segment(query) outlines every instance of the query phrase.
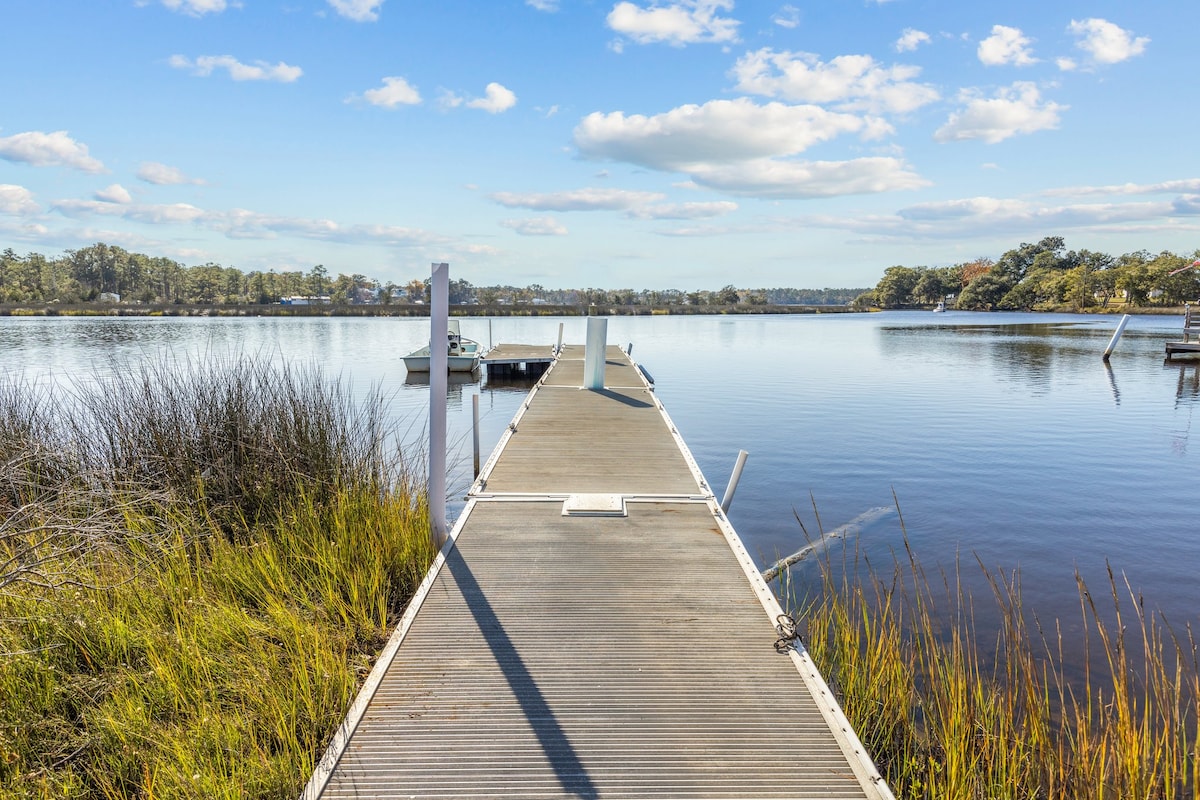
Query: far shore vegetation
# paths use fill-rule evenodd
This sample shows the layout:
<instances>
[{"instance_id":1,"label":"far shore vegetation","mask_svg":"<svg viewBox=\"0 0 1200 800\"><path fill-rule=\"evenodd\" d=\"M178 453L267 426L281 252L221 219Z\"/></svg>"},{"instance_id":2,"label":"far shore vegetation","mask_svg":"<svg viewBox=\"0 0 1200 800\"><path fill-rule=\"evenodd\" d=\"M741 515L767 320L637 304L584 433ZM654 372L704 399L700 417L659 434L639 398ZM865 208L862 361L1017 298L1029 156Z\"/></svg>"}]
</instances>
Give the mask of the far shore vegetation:
<instances>
[{"instance_id":1,"label":"far shore vegetation","mask_svg":"<svg viewBox=\"0 0 1200 800\"><path fill-rule=\"evenodd\" d=\"M220 313L247 314L428 315L429 279L416 277L404 283L382 282L361 274L332 274L321 264L306 271L276 270L246 272L212 263L188 267L170 258L133 253L116 246L98 243L54 257L33 253L21 256L9 248L0 253L0 314L23 310L27 313L59 315L103 313L186 315L204 308ZM754 313L845 309L865 288L817 289L776 288L742 289L729 285L714 290L649 289L549 288L536 284L520 287L506 285L474 286L468 280L451 280L448 299L457 314L565 315L595 313L596 308L612 314L689 313Z\"/></svg>"},{"instance_id":2,"label":"far shore vegetation","mask_svg":"<svg viewBox=\"0 0 1200 800\"><path fill-rule=\"evenodd\" d=\"M731 283L716 289L548 288L538 284L476 286L463 279L451 280L448 293L452 316L523 316L765 314L828 313L877 309L929 309L941 302L952 309L982 311L1043 311L1099 313L1176 313L1181 305L1200 300L1200 269L1187 269L1200 251L1187 255L1138 251L1117 256L1085 249L1068 251L1063 237L1048 236L1033 244L1023 243L995 259L984 257L946 267L888 266L875 288L739 288ZM307 270L243 270L214 263L187 266L171 258L136 253L102 242L51 257L32 252L22 256L9 247L0 254L0 316L428 316L429 279L416 277L400 282L380 281L363 274L333 274L321 263Z\"/></svg>"},{"instance_id":3,"label":"far shore vegetation","mask_svg":"<svg viewBox=\"0 0 1200 800\"><path fill-rule=\"evenodd\" d=\"M943 301L947 308L980 311L1024 311L1152 313L1196 302L1200 296L1200 268L1189 268L1193 261L1200 258L1200 248L1187 256L1164 251L1157 254L1142 250L1117 256L1090 250L1067 250L1064 238L1050 235L1033 244L1025 243L1004 253L997 261L986 257L948 267L890 266L874 289L860 295L853 303L860 308L876 307L890 309L929 308Z\"/></svg>"}]
</instances>

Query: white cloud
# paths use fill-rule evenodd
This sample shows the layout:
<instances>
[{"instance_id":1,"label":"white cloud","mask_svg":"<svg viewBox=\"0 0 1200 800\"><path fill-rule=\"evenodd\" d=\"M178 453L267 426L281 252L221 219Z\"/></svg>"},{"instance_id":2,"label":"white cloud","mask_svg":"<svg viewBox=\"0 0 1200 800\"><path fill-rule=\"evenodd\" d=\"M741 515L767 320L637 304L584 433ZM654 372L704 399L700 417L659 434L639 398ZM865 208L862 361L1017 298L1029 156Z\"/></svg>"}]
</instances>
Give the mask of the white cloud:
<instances>
[{"instance_id":1,"label":"white cloud","mask_svg":"<svg viewBox=\"0 0 1200 800\"><path fill-rule=\"evenodd\" d=\"M740 195L768 197L817 197L913 188L926 183L899 158L866 158L842 162L803 162L791 158L812 146L848 132L870 137L892 130L884 121L828 111L813 105L787 105L775 102L761 106L745 98L729 101L712 101L702 106L684 106L656 116L593 113L583 119L573 135L582 157L620 161L658 170L686 173L696 184Z\"/></svg>"},{"instance_id":2,"label":"white cloud","mask_svg":"<svg viewBox=\"0 0 1200 800\"><path fill-rule=\"evenodd\" d=\"M576 190L548 193L522 193L500 192L488 195L489 199L505 207L544 211L560 211L625 210L664 199L664 195L657 193L611 189L588 188Z\"/></svg>"},{"instance_id":3,"label":"white cloud","mask_svg":"<svg viewBox=\"0 0 1200 800\"><path fill-rule=\"evenodd\" d=\"M796 7L792 5L784 5L780 9L772 18L772 22L779 26L790 30L799 26L800 22L800 10Z\"/></svg>"},{"instance_id":4,"label":"white cloud","mask_svg":"<svg viewBox=\"0 0 1200 800\"><path fill-rule=\"evenodd\" d=\"M162 0L162 5L170 10L198 17L208 13L222 13L230 4L225 0ZM140 2L139 5L145 5L147 2Z\"/></svg>"},{"instance_id":5,"label":"white cloud","mask_svg":"<svg viewBox=\"0 0 1200 800\"><path fill-rule=\"evenodd\" d=\"M718 16L720 11L731 11L734 6L733 0L679 0L664 4L653 2L646 8L624 0L615 5L606 20L610 28L640 44L665 43L676 47L692 43L712 42L716 43L737 41L738 21L731 18Z\"/></svg>"},{"instance_id":6,"label":"white cloud","mask_svg":"<svg viewBox=\"0 0 1200 800\"><path fill-rule=\"evenodd\" d=\"M1187 194L1200 193L1200 178L1193 178L1160 182L1151 184L1139 184L1129 183L1114 185L1067 187L1049 190L1041 193L1046 196L1126 195L1138 195L1182 193Z\"/></svg>"},{"instance_id":7,"label":"white cloud","mask_svg":"<svg viewBox=\"0 0 1200 800\"><path fill-rule=\"evenodd\" d=\"M231 55L211 56L201 56L193 60L181 55L172 55L168 62L172 68L189 70L193 75L204 77L211 75L216 70L225 69L234 81L271 81L288 83L296 81L304 72L300 67L292 66L282 62L272 65L259 60L252 65L244 64Z\"/></svg>"},{"instance_id":8,"label":"white cloud","mask_svg":"<svg viewBox=\"0 0 1200 800\"><path fill-rule=\"evenodd\" d=\"M0 159L29 164L33 166L64 166L92 174L102 173L106 170L100 161L90 156L87 146L72 139L65 130L51 133L36 131L29 131L0 139Z\"/></svg>"},{"instance_id":9,"label":"white cloud","mask_svg":"<svg viewBox=\"0 0 1200 800\"><path fill-rule=\"evenodd\" d=\"M1134 37L1132 33L1104 19L1091 18L1080 21L1072 20L1068 26L1067 31L1080 38L1076 46L1089 54L1094 61L1100 64L1110 64L1122 62L1143 53L1150 40L1148 37Z\"/></svg>"},{"instance_id":10,"label":"white cloud","mask_svg":"<svg viewBox=\"0 0 1200 800\"><path fill-rule=\"evenodd\" d=\"M155 162L142 162L135 176L145 182L157 185L181 185L185 184L204 185L204 180L190 178L178 168Z\"/></svg>"},{"instance_id":11,"label":"white cloud","mask_svg":"<svg viewBox=\"0 0 1200 800\"><path fill-rule=\"evenodd\" d=\"M0 184L0 214L15 216L21 216L35 214L41 211L40 206L34 201L32 192L21 186L10 184Z\"/></svg>"},{"instance_id":12,"label":"white cloud","mask_svg":"<svg viewBox=\"0 0 1200 800\"><path fill-rule=\"evenodd\" d=\"M1078 67L1078 63L1074 59L1067 57L1059 57L1055 59L1056 66L1062 71L1066 72L1075 71Z\"/></svg>"},{"instance_id":13,"label":"white cloud","mask_svg":"<svg viewBox=\"0 0 1200 800\"><path fill-rule=\"evenodd\" d=\"M813 198L917 189L930 184L914 172L900 158L876 157L841 161L817 161L809 162L775 159L757 159L735 164L705 166L692 170L691 175L697 183L735 195L775 198Z\"/></svg>"},{"instance_id":14,"label":"white cloud","mask_svg":"<svg viewBox=\"0 0 1200 800\"><path fill-rule=\"evenodd\" d=\"M201 219L206 215L202 209L186 203L170 204L119 204L109 202L67 199L57 201L52 204L53 209L68 217L77 218L95 215L118 217L148 224L175 224L193 222Z\"/></svg>"},{"instance_id":15,"label":"white cloud","mask_svg":"<svg viewBox=\"0 0 1200 800\"><path fill-rule=\"evenodd\" d=\"M566 227L556 220L549 217L542 218L501 220L500 224L523 236L562 236L567 235L568 231Z\"/></svg>"},{"instance_id":16,"label":"white cloud","mask_svg":"<svg viewBox=\"0 0 1200 800\"><path fill-rule=\"evenodd\" d=\"M384 0L328 0L330 6L336 10L338 14L349 19L360 22L376 21L379 16L379 11L383 4Z\"/></svg>"},{"instance_id":17,"label":"white cloud","mask_svg":"<svg viewBox=\"0 0 1200 800\"><path fill-rule=\"evenodd\" d=\"M1060 113L1069 107L1042 99L1036 85L1029 82L1016 82L1010 87L999 89L993 98L987 99L965 91L961 97L966 103L964 110L952 114L946 124L935 132L934 137L939 142L981 139L991 145L1016 135L1057 128Z\"/></svg>"},{"instance_id":18,"label":"white cloud","mask_svg":"<svg viewBox=\"0 0 1200 800\"><path fill-rule=\"evenodd\" d=\"M912 28L907 28L902 31L900 38L895 42L894 47L897 52L908 52L915 51L920 45L931 43L931 38L928 33Z\"/></svg>"},{"instance_id":19,"label":"white cloud","mask_svg":"<svg viewBox=\"0 0 1200 800\"><path fill-rule=\"evenodd\" d=\"M1021 200L986 197L974 197L909 206L889 215L860 215L841 217L818 214L784 221L788 225L853 231L878 241L911 240L950 240L981 236L991 238L999 234L1016 238L1042 236L1046 230L1064 231L1073 230L1095 234L1174 231L1180 230L1180 217L1191 216L1185 207L1168 202L1114 204L1047 205Z\"/></svg>"},{"instance_id":20,"label":"white cloud","mask_svg":"<svg viewBox=\"0 0 1200 800\"><path fill-rule=\"evenodd\" d=\"M1024 36L1020 29L1001 25L993 25L992 35L980 42L977 52L979 60L984 64L990 66L1012 65L1019 66L1027 66L1037 63L1030 50L1032 40Z\"/></svg>"},{"instance_id":21,"label":"white cloud","mask_svg":"<svg viewBox=\"0 0 1200 800\"><path fill-rule=\"evenodd\" d=\"M713 218L734 212L738 207L737 203L729 201L717 201L713 202L691 202L668 204L655 204L638 207L631 209L627 212L628 216L641 219L662 220L689 220Z\"/></svg>"},{"instance_id":22,"label":"white cloud","mask_svg":"<svg viewBox=\"0 0 1200 800\"><path fill-rule=\"evenodd\" d=\"M516 95L510 90L496 82L491 82L486 86L485 97L472 100L466 103L467 107L483 110L493 114L501 113L510 109L517 103Z\"/></svg>"},{"instance_id":23,"label":"white cloud","mask_svg":"<svg viewBox=\"0 0 1200 800\"><path fill-rule=\"evenodd\" d=\"M446 109L450 109L460 107L465 101L461 96L456 93L449 90L443 89L440 94L438 102L440 106Z\"/></svg>"},{"instance_id":24,"label":"white cloud","mask_svg":"<svg viewBox=\"0 0 1200 800\"><path fill-rule=\"evenodd\" d=\"M132 196L124 187L115 183L105 188L97 191L92 196L97 200L110 203L127 204L132 202Z\"/></svg>"},{"instance_id":25,"label":"white cloud","mask_svg":"<svg viewBox=\"0 0 1200 800\"><path fill-rule=\"evenodd\" d=\"M733 73L738 81L736 89L749 93L800 102L833 103L844 109L864 109L879 113L887 112L902 113L910 112L939 98L938 92L931 86L912 82L921 73L918 67L902 65L884 68L869 55L849 55L839 56L826 63L813 54L778 51L766 48L745 54L734 66Z\"/></svg>"},{"instance_id":26,"label":"white cloud","mask_svg":"<svg viewBox=\"0 0 1200 800\"><path fill-rule=\"evenodd\" d=\"M422 99L417 89L410 84L403 77L389 76L383 78L383 86L365 91L362 96L364 100L372 105L389 109L394 109L401 105L416 105L421 103ZM349 102L359 99L353 95L347 100Z\"/></svg>"},{"instance_id":27,"label":"white cloud","mask_svg":"<svg viewBox=\"0 0 1200 800\"><path fill-rule=\"evenodd\" d=\"M168 204L120 204L90 200L67 200L56 201L51 206L62 215L72 218L99 216L118 218L153 225L189 225L218 232L232 239L276 239L282 234L309 239L354 244L369 242L398 246L446 245L452 241L446 237L419 229L396 226L363 224L345 225L331 220L277 216L237 208L226 211L209 211L186 203Z\"/></svg>"},{"instance_id":28,"label":"white cloud","mask_svg":"<svg viewBox=\"0 0 1200 800\"><path fill-rule=\"evenodd\" d=\"M738 162L751 159L795 154L843 134L864 132L868 122L857 116L829 111L813 105L788 105L776 102L759 105L745 97L734 100L718 100L699 105L685 105L656 116L626 115L622 112L593 113L584 118L574 131L574 141L583 156L594 159L608 159L636 164L658 170L687 171L699 164Z\"/></svg>"},{"instance_id":29,"label":"white cloud","mask_svg":"<svg viewBox=\"0 0 1200 800\"><path fill-rule=\"evenodd\" d=\"M537 10L550 13L557 12L559 9L558 0L526 0L527 5Z\"/></svg>"}]
</instances>

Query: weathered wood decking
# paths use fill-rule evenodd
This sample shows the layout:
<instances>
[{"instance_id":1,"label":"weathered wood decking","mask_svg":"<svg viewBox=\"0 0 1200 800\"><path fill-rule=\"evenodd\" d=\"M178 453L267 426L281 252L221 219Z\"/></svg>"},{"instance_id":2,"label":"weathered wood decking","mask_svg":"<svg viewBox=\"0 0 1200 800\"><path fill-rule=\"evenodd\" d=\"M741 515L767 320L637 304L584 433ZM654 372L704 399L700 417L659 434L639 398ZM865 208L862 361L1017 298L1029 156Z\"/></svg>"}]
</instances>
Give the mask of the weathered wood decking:
<instances>
[{"instance_id":1,"label":"weathered wood decking","mask_svg":"<svg viewBox=\"0 0 1200 800\"><path fill-rule=\"evenodd\" d=\"M581 390L583 348L567 349L533 390L476 482L455 528L305 792L304 798L492 797L551 798L725 797L887 798L891 796L804 651L775 651L777 605L653 392L629 358L609 347L604 391ZM594 493L621 495L627 516L563 516L567 496Z\"/></svg>"}]
</instances>

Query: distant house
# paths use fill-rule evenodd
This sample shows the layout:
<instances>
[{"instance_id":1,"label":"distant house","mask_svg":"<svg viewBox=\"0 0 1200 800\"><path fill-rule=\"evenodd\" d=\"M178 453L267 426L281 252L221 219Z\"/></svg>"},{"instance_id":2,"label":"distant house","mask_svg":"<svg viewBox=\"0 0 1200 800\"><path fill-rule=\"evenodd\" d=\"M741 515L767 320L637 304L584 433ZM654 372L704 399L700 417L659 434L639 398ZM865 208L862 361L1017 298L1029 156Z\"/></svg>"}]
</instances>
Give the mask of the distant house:
<instances>
[{"instance_id":1,"label":"distant house","mask_svg":"<svg viewBox=\"0 0 1200 800\"><path fill-rule=\"evenodd\" d=\"M121 300L121 295L114 292L101 292L98 297L98 302L115 303L119 303Z\"/></svg>"},{"instance_id":2,"label":"distant house","mask_svg":"<svg viewBox=\"0 0 1200 800\"><path fill-rule=\"evenodd\" d=\"M327 305L331 303L331 298L328 296L292 296L282 298L280 302L283 305L303 306L312 305Z\"/></svg>"}]
</instances>

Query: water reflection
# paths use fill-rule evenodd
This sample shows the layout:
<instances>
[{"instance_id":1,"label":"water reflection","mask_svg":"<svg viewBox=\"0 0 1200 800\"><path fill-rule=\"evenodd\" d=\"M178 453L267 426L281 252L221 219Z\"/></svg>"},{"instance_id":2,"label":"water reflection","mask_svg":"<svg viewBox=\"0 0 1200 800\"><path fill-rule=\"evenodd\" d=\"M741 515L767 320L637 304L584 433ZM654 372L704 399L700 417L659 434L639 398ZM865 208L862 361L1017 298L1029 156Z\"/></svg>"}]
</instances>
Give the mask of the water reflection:
<instances>
[{"instance_id":1,"label":"water reflection","mask_svg":"<svg viewBox=\"0 0 1200 800\"><path fill-rule=\"evenodd\" d=\"M1200 399L1200 362L1185 363L1176 359L1165 362L1164 369L1170 370L1178 369L1178 378L1176 384L1176 406L1187 403L1195 402Z\"/></svg>"},{"instance_id":2,"label":"water reflection","mask_svg":"<svg viewBox=\"0 0 1200 800\"><path fill-rule=\"evenodd\" d=\"M1120 406L1120 392L1117 383L1114 371L1109 361L1102 361L1105 370L1113 400L1115 406Z\"/></svg>"}]
</instances>

